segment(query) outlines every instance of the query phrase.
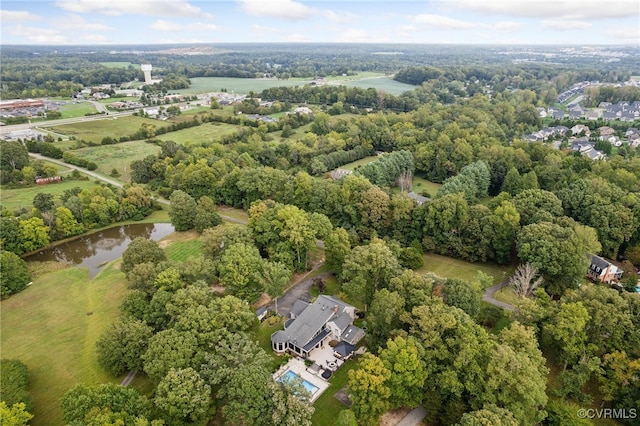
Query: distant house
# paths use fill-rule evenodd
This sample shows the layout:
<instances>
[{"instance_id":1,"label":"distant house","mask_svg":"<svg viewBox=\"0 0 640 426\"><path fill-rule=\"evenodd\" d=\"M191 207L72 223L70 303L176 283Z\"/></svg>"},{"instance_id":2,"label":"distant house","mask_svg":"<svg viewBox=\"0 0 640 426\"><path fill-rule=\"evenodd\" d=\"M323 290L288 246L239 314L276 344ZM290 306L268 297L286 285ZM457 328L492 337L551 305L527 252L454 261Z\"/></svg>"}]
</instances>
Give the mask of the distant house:
<instances>
[{"instance_id":1,"label":"distant house","mask_svg":"<svg viewBox=\"0 0 640 426\"><path fill-rule=\"evenodd\" d=\"M574 125L571 129L573 135L577 135L583 132L585 136L589 137L591 133L589 127L582 124Z\"/></svg>"},{"instance_id":2,"label":"distant house","mask_svg":"<svg viewBox=\"0 0 640 426\"><path fill-rule=\"evenodd\" d=\"M623 270L619 268L603 258L592 254L588 275L592 279L600 282L607 283L619 280L623 274Z\"/></svg>"},{"instance_id":3,"label":"distant house","mask_svg":"<svg viewBox=\"0 0 640 426\"><path fill-rule=\"evenodd\" d=\"M330 172L331 179L338 180L344 177L353 173L353 171L346 169L339 168Z\"/></svg>"},{"instance_id":4,"label":"distant house","mask_svg":"<svg viewBox=\"0 0 640 426\"><path fill-rule=\"evenodd\" d=\"M600 137L603 138L607 138L605 137L611 136L615 134L615 130L612 128L608 126L603 126L598 129L598 130L600 133ZM603 140L605 139L600 139Z\"/></svg>"},{"instance_id":5,"label":"distant house","mask_svg":"<svg viewBox=\"0 0 640 426\"><path fill-rule=\"evenodd\" d=\"M286 322L283 330L277 331L271 335L272 348L277 353L289 352L300 357L307 358L312 350L321 347L333 340L346 344L340 347L345 353L342 358L348 357L347 350L352 350L364 336L365 331L352 324L356 316L354 307L333 296L320 295L312 305L300 300L296 302L290 312L291 319Z\"/></svg>"}]
</instances>

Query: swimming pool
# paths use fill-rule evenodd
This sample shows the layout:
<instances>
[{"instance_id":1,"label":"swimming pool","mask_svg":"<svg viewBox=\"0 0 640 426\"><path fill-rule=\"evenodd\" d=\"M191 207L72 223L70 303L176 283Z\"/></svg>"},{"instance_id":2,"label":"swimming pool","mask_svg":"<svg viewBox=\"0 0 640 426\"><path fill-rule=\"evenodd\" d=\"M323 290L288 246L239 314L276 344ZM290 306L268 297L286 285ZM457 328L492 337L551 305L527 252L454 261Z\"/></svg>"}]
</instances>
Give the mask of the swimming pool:
<instances>
[{"instance_id":1,"label":"swimming pool","mask_svg":"<svg viewBox=\"0 0 640 426\"><path fill-rule=\"evenodd\" d=\"M294 381L299 379L307 392L312 396L320 389L311 383L303 379L297 374L290 370L288 370L277 380L280 382L289 382Z\"/></svg>"}]
</instances>

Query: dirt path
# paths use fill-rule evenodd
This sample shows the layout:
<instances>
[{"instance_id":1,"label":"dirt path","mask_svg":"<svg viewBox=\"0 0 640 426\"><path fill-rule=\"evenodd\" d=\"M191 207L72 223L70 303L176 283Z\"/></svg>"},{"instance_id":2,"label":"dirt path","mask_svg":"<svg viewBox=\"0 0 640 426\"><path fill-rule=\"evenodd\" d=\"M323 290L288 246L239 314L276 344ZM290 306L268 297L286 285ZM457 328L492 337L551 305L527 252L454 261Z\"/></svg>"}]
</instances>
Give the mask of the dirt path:
<instances>
[{"instance_id":1,"label":"dirt path","mask_svg":"<svg viewBox=\"0 0 640 426\"><path fill-rule=\"evenodd\" d=\"M121 386L125 387L129 385L133 380L135 378L136 372L134 371L130 371L125 377L121 383Z\"/></svg>"}]
</instances>

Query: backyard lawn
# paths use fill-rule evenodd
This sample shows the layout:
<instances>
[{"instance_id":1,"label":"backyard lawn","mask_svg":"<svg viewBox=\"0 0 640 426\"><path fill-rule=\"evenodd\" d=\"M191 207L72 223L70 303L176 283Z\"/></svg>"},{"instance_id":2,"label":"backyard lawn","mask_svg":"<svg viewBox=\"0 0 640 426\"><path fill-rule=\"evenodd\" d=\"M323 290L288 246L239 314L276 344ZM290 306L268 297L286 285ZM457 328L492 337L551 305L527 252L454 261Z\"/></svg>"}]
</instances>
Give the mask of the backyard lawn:
<instances>
[{"instance_id":1,"label":"backyard lawn","mask_svg":"<svg viewBox=\"0 0 640 426\"><path fill-rule=\"evenodd\" d=\"M446 278L457 278L469 281L475 280L478 270L493 277L493 283L497 284L513 273L515 267L509 266L501 266L493 264L483 263L472 263L452 258L431 253L426 253L424 256L424 266L416 271L422 273L432 272L439 276Z\"/></svg>"},{"instance_id":2,"label":"backyard lawn","mask_svg":"<svg viewBox=\"0 0 640 426\"><path fill-rule=\"evenodd\" d=\"M319 426L329 426L334 425L337 417L340 411L349 408L333 396L348 383L348 372L352 369L356 368L357 362L353 359L348 361L339 368L330 380L330 386L314 403L315 411L312 418L312 424Z\"/></svg>"},{"instance_id":3,"label":"backyard lawn","mask_svg":"<svg viewBox=\"0 0 640 426\"><path fill-rule=\"evenodd\" d=\"M365 165L378 159L378 156L369 156L361 159L344 165L339 167L339 168L353 171L357 168L361 166Z\"/></svg>"},{"instance_id":4,"label":"backyard lawn","mask_svg":"<svg viewBox=\"0 0 640 426\"><path fill-rule=\"evenodd\" d=\"M33 400L33 426L63 424L59 402L64 393L78 383L93 385L106 382L120 383L123 377L113 378L102 370L97 362L95 345L97 340L108 325L114 322L119 313L119 306L126 290L125 276L110 264L91 281L85 268L69 268L46 273L35 278L33 285L21 292L1 302L2 317L0 338L3 358L20 360L26 364L29 370L29 390ZM149 384L141 377L134 385L141 385L145 391Z\"/></svg>"}]
</instances>

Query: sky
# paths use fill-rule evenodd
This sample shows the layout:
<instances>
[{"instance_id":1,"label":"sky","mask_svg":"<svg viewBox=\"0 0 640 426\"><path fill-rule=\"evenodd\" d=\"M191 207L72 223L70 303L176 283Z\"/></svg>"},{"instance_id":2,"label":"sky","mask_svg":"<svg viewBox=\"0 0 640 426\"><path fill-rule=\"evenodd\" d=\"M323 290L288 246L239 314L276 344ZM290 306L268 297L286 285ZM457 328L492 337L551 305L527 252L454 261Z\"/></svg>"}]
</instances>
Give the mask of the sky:
<instances>
[{"instance_id":1,"label":"sky","mask_svg":"<svg viewBox=\"0 0 640 426\"><path fill-rule=\"evenodd\" d=\"M0 44L48 45L145 44L255 42L406 43L431 44L560 44L567 45L611 44L640 46L640 0L436 0L382 1L346 0L340 1L308 0L3 0L0 4Z\"/></svg>"}]
</instances>

